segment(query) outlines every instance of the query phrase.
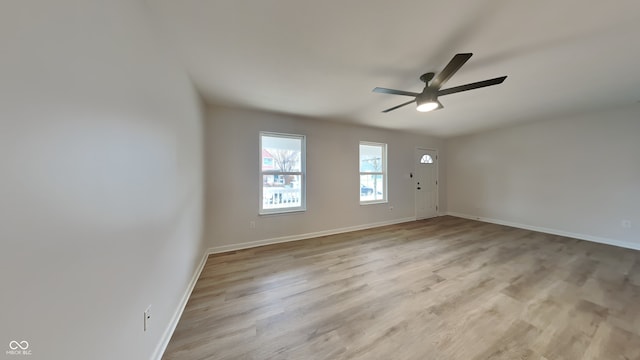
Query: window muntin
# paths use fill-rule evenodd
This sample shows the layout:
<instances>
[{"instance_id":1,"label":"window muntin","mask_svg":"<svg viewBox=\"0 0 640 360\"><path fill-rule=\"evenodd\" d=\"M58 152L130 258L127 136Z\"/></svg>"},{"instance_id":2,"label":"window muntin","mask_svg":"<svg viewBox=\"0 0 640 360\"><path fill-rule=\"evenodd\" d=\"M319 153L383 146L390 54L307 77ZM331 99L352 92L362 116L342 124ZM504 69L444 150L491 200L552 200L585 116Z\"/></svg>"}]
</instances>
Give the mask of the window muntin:
<instances>
[{"instance_id":1,"label":"window muntin","mask_svg":"<svg viewBox=\"0 0 640 360\"><path fill-rule=\"evenodd\" d=\"M359 157L360 203L363 204L387 202L387 178L386 174L387 170L387 145L382 143L360 142L359 151Z\"/></svg>"},{"instance_id":2,"label":"window muntin","mask_svg":"<svg viewBox=\"0 0 640 360\"><path fill-rule=\"evenodd\" d=\"M306 207L305 161L306 159L305 148L306 137L302 135L284 134L260 132L260 197L259 214L269 214L298 211L304 211Z\"/></svg>"}]
</instances>

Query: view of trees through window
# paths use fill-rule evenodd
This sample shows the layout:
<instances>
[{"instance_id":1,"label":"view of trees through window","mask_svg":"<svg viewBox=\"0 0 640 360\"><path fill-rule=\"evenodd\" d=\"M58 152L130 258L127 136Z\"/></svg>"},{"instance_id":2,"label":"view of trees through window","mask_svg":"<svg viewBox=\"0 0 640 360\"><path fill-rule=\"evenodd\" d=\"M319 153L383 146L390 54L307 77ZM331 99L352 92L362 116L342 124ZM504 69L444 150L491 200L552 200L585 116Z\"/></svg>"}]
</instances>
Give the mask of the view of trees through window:
<instances>
[{"instance_id":1,"label":"view of trees through window","mask_svg":"<svg viewBox=\"0 0 640 360\"><path fill-rule=\"evenodd\" d=\"M261 180L262 184L261 191L261 213L267 213L304 210L304 163L305 155L304 136L266 133L261 133Z\"/></svg>"},{"instance_id":2,"label":"view of trees through window","mask_svg":"<svg viewBox=\"0 0 640 360\"><path fill-rule=\"evenodd\" d=\"M362 142L361 141L359 151L360 190L360 200L362 203L369 202L378 202L386 200L386 144L382 144Z\"/></svg>"}]
</instances>

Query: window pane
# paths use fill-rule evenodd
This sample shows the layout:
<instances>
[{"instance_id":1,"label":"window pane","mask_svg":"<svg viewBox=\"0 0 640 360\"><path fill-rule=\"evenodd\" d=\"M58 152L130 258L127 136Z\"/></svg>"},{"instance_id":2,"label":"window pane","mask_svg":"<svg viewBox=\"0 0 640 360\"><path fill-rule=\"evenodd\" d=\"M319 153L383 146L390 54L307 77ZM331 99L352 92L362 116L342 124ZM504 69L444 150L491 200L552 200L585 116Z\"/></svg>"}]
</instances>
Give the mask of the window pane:
<instances>
[{"instance_id":1,"label":"window pane","mask_svg":"<svg viewBox=\"0 0 640 360\"><path fill-rule=\"evenodd\" d=\"M386 201L386 144L361 142L359 148L360 191L360 199L361 203L374 202L381 202Z\"/></svg>"},{"instance_id":2,"label":"window pane","mask_svg":"<svg viewBox=\"0 0 640 360\"><path fill-rule=\"evenodd\" d=\"M383 147L374 145L366 145L360 144L360 172L383 172Z\"/></svg>"},{"instance_id":3,"label":"window pane","mask_svg":"<svg viewBox=\"0 0 640 360\"><path fill-rule=\"evenodd\" d=\"M302 191L301 186L301 175L263 175L263 209L274 209L295 208L301 206Z\"/></svg>"},{"instance_id":4,"label":"window pane","mask_svg":"<svg viewBox=\"0 0 640 360\"><path fill-rule=\"evenodd\" d=\"M281 137L262 135L262 171L301 172L301 165L302 139L298 138Z\"/></svg>"},{"instance_id":5,"label":"window pane","mask_svg":"<svg viewBox=\"0 0 640 360\"><path fill-rule=\"evenodd\" d=\"M384 184L383 175L360 175L360 201L367 201L384 200Z\"/></svg>"},{"instance_id":6,"label":"window pane","mask_svg":"<svg viewBox=\"0 0 640 360\"><path fill-rule=\"evenodd\" d=\"M433 159L432 158L429 154L426 154L421 157L420 162L422 164L431 164L433 163Z\"/></svg>"},{"instance_id":7,"label":"window pane","mask_svg":"<svg viewBox=\"0 0 640 360\"><path fill-rule=\"evenodd\" d=\"M259 214L271 214L294 211L306 211L305 192L305 135L283 134L260 132L261 149L260 162L260 190L261 196L259 210Z\"/></svg>"}]
</instances>

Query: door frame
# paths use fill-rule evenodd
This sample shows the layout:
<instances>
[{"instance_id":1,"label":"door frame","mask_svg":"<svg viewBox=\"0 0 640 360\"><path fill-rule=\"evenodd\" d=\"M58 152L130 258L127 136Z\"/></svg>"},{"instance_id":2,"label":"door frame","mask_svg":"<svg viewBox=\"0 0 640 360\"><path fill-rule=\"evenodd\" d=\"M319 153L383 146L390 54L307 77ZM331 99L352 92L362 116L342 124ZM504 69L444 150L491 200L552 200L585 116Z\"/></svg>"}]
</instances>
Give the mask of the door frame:
<instances>
[{"instance_id":1,"label":"door frame","mask_svg":"<svg viewBox=\"0 0 640 360\"><path fill-rule=\"evenodd\" d=\"M415 176L417 176L419 163L418 162L419 159L416 159L416 154L418 150L435 152L436 157L435 176L436 180L435 189L435 197L436 213L435 217L440 216L439 195L439 187L440 183L439 176L439 153L438 149L426 147L416 146L412 155L412 160L414 164L414 172L412 178L413 183L412 183L414 195L414 218L418 221L418 204L417 197L416 180Z\"/></svg>"}]
</instances>

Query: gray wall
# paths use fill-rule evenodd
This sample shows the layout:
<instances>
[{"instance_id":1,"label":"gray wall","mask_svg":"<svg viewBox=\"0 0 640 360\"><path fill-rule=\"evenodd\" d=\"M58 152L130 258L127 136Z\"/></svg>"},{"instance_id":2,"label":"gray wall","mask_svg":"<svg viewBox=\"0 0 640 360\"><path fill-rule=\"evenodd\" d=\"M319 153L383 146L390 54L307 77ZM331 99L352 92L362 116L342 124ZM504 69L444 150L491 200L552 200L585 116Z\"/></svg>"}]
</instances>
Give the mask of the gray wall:
<instances>
[{"instance_id":1,"label":"gray wall","mask_svg":"<svg viewBox=\"0 0 640 360\"><path fill-rule=\"evenodd\" d=\"M307 119L263 112L210 106L206 126L207 190L207 236L210 246L216 250L238 248L256 242L285 238L294 238L306 234L406 220L415 217L413 180L409 178L409 173L414 171L413 157L414 149L418 146L443 150L442 140L418 135L343 124L328 121ZM307 211L303 213L258 216L259 156L259 131L267 131L307 135ZM388 204L359 205L359 184L358 161L359 141L388 143ZM444 188L442 186L440 202L444 204ZM255 221L256 226L253 230L249 226L249 221ZM444 156L439 165L444 170ZM395 207L391 212L389 206Z\"/></svg>"},{"instance_id":2,"label":"gray wall","mask_svg":"<svg viewBox=\"0 0 640 360\"><path fill-rule=\"evenodd\" d=\"M638 248L640 244L640 105L620 109L567 118L536 122L449 139L446 143L447 162L448 212L464 216L478 217L570 235L593 240ZM622 227L622 219L631 221L632 228Z\"/></svg>"},{"instance_id":3,"label":"gray wall","mask_svg":"<svg viewBox=\"0 0 640 360\"><path fill-rule=\"evenodd\" d=\"M10 340L30 342L31 359L149 359L160 342L203 254L202 231L203 188L202 117L201 103L189 80L156 37L143 2L123 0L97 1L1 1L0 6L0 174L0 357L4 358ZM149 331L143 333L143 311L151 303L153 312Z\"/></svg>"}]
</instances>

